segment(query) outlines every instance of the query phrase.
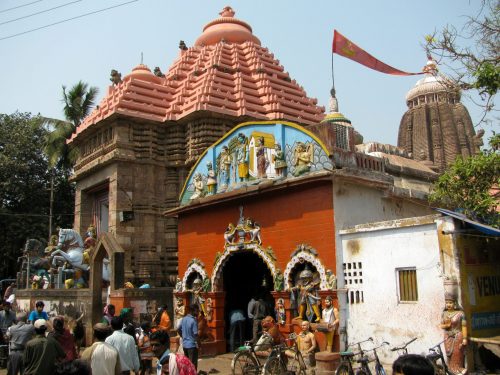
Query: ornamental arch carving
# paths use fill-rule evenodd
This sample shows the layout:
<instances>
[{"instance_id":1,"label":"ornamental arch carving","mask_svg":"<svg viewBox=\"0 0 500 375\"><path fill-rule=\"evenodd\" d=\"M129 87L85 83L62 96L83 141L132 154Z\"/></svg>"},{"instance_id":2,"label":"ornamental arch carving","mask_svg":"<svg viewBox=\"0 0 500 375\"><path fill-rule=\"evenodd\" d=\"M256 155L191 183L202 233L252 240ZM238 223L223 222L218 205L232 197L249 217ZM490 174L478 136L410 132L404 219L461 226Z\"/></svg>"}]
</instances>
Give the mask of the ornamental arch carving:
<instances>
[{"instance_id":1,"label":"ornamental arch carving","mask_svg":"<svg viewBox=\"0 0 500 375\"><path fill-rule=\"evenodd\" d=\"M315 268L319 275L320 283L320 290L328 290L326 271L324 266L319 258L316 250L310 246L306 244L299 244L291 255L291 259L288 263L285 269L284 274L284 279L285 287L289 287L293 282L292 277L294 273L295 268L300 265L305 263L309 263Z\"/></svg>"},{"instance_id":2,"label":"ornamental arch carving","mask_svg":"<svg viewBox=\"0 0 500 375\"><path fill-rule=\"evenodd\" d=\"M190 287L189 283L191 283L198 274L202 280L204 280L209 277L205 269L204 263L199 260L195 258L189 263L188 267L185 272L182 281L182 290L185 291Z\"/></svg>"}]
</instances>

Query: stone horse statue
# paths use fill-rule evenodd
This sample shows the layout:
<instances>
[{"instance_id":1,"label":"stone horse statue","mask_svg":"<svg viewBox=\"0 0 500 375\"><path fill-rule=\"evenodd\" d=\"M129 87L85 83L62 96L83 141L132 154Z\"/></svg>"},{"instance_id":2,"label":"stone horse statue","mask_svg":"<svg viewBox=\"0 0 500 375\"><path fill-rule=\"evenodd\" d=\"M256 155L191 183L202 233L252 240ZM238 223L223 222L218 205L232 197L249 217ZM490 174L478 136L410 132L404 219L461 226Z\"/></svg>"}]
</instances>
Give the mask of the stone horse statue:
<instances>
[{"instance_id":1,"label":"stone horse statue","mask_svg":"<svg viewBox=\"0 0 500 375\"><path fill-rule=\"evenodd\" d=\"M84 243L79 233L72 229L60 229L57 247L57 250L53 251L51 255L51 263L54 268L60 263L68 262L73 268L77 268L86 271L90 271L90 265L83 262ZM109 260L105 258L103 261L103 272L102 276L103 280L108 281L110 280L110 269Z\"/></svg>"},{"instance_id":2,"label":"stone horse statue","mask_svg":"<svg viewBox=\"0 0 500 375\"><path fill-rule=\"evenodd\" d=\"M60 229L57 247L57 250L53 251L51 255L51 263L54 268L61 262L67 262L75 268L78 268L85 271L89 270L89 264L83 264L83 253L84 243L79 233L72 229Z\"/></svg>"}]
</instances>

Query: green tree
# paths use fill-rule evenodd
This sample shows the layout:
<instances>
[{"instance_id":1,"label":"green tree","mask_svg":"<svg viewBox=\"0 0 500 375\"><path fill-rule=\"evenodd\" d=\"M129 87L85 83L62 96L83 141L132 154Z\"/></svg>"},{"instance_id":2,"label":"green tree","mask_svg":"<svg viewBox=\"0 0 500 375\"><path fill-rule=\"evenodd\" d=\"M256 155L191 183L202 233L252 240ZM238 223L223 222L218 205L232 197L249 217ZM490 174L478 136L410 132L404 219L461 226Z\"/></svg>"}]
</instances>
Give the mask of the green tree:
<instances>
[{"instance_id":1,"label":"green tree","mask_svg":"<svg viewBox=\"0 0 500 375\"><path fill-rule=\"evenodd\" d=\"M67 91L65 86L62 87L63 103L64 103L63 112L66 120L50 119L46 119L46 125L52 130L48 135L45 144L45 152L48 156L49 164L53 166L57 165L61 167L68 168L74 164L78 155L76 149L68 145L66 142L76 130L83 120L90 112L95 103L95 100L99 90L95 87L89 87L87 83L80 81Z\"/></svg>"},{"instance_id":2,"label":"green tree","mask_svg":"<svg viewBox=\"0 0 500 375\"><path fill-rule=\"evenodd\" d=\"M497 210L500 202L496 196L492 194L492 188L500 186L500 154L498 150L498 146L500 138L498 134L494 134L490 141L491 148L471 157L465 158L460 157L442 174L434 185L433 190L429 197L430 202L457 211L463 211L464 214L469 217L498 228L500 227L500 216Z\"/></svg>"},{"instance_id":3,"label":"green tree","mask_svg":"<svg viewBox=\"0 0 500 375\"><path fill-rule=\"evenodd\" d=\"M500 3L496 0L482 0L480 11L472 16L467 16L467 20L463 28L459 29L452 25L446 26L442 31L426 37L426 47L427 51L438 57L439 63L449 68L453 72L451 76L454 85L458 85L461 89L466 90L476 89L482 98L482 103L476 103L483 107L485 115L494 108L494 99L500 85L500 29Z\"/></svg>"},{"instance_id":4,"label":"green tree","mask_svg":"<svg viewBox=\"0 0 500 375\"><path fill-rule=\"evenodd\" d=\"M49 190L51 175L45 155L41 152L40 148L48 133L43 124L43 119L39 116L16 112L10 115L0 113L0 229L0 247L2 254L0 261L0 275L4 277L14 277L18 269L17 259L21 254L21 249L27 238L33 238L44 240L48 238L49 206ZM67 179L68 171L60 168L54 168L54 190L56 199L54 207L55 224L64 227L71 227L73 222L74 189Z\"/></svg>"}]
</instances>

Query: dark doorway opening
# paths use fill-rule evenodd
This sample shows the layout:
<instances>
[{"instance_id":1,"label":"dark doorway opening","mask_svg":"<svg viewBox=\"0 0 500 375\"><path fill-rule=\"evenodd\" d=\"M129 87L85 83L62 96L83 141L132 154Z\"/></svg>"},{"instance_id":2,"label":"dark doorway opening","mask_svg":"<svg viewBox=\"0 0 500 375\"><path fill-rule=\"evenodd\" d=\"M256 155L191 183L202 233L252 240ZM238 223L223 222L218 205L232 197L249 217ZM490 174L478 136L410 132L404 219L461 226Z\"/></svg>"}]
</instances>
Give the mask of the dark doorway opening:
<instances>
[{"instance_id":1,"label":"dark doorway opening","mask_svg":"<svg viewBox=\"0 0 500 375\"><path fill-rule=\"evenodd\" d=\"M273 287L273 278L271 273L264 261L255 253L251 251L242 251L232 255L224 266L222 275L223 277L223 286L225 294L225 310L226 334L227 342L229 342L230 312L237 309L242 310L248 319L247 312L248 304L252 297L257 298L261 297L268 303L268 314L274 315L274 300L271 294ZM247 324L245 332L245 340L251 340L251 328L247 319Z\"/></svg>"}]
</instances>

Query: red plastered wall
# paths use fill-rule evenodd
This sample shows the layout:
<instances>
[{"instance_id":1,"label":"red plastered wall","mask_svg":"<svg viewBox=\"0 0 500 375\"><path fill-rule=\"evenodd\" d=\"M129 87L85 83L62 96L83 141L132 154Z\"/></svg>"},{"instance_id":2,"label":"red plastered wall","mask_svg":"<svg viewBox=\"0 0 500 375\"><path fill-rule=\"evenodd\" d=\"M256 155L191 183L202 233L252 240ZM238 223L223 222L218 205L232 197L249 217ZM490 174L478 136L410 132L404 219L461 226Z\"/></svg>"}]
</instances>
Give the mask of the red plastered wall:
<instances>
[{"instance_id":1,"label":"red plastered wall","mask_svg":"<svg viewBox=\"0 0 500 375\"><path fill-rule=\"evenodd\" d=\"M211 275L216 252L224 252L224 232L230 222L236 225L239 217L239 207L243 205L243 216L251 218L260 224L261 228L262 247L272 246L277 259L277 266L283 271L290 260L290 256L299 244L304 243L316 249L325 268L335 270L335 237L332 186L328 180L294 187L274 192L265 193L231 202L200 209L194 212L184 213L179 214L178 230L179 258L179 274L182 278L188 263L193 258L198 258L205 263L206 271Z\"/></svg>"}]
</instances>

